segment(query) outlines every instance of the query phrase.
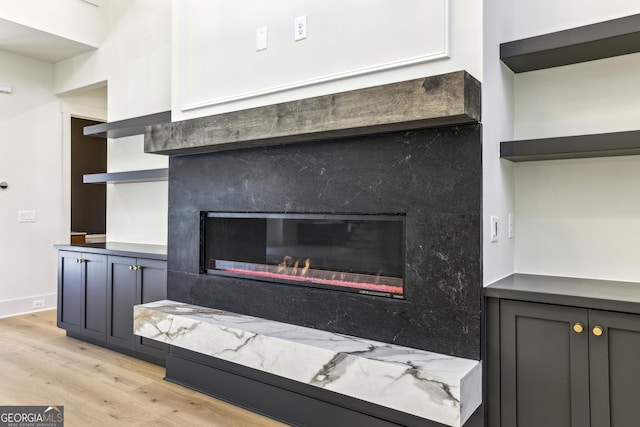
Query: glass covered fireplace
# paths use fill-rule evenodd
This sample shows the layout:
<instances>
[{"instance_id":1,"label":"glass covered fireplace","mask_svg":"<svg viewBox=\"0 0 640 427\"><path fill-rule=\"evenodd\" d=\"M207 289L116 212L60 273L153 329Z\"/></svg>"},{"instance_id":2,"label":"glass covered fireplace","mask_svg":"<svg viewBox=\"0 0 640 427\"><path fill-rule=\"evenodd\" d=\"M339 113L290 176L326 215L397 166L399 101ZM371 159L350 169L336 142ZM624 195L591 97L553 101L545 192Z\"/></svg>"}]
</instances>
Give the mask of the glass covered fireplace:
<instances>
[{"instance_id":1,"label":"glass covered fireplace","mask_svg":"<svg viewBox=\"0 0 640 427\"><path fill-rule=\"evenodd\" d=\"M201 212L201 273L238 277L267 282L274 282L291 285L315 287L404 299L405 240L405 215L356 215Z\"/></svg>"}]
</instances>

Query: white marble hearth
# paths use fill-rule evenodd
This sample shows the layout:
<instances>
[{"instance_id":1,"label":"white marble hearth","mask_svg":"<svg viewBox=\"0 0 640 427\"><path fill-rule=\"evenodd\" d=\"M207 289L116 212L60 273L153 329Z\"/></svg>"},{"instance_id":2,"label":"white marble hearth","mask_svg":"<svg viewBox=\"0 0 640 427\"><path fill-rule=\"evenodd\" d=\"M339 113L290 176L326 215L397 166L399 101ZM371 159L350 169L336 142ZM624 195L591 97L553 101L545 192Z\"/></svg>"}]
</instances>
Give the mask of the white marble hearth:
<instances>
[{"instance_id":1,"label":"white marble hearth","mask_svg":"<svg viewBox=\"0 0 640 427\"><path fill-rule=\"evenodd\" d=\"M460 427L482 402L481 365L479 361L460 358L409 348L213 309L166 300L134 306L134 334L318 387L455 427Z\"/></svg>"}]
</instances>

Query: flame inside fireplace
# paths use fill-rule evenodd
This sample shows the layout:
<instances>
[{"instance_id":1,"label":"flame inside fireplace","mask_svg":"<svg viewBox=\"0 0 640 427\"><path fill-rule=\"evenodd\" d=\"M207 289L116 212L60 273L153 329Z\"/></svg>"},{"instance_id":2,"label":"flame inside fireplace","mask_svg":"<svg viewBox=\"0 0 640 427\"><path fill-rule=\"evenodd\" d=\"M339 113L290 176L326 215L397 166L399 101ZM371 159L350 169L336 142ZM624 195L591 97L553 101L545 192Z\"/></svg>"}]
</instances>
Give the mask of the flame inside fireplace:
<instances>
[{"instance_id":1,"label":"flame inside fireplace","mask_svg":"<svg viewBox=\"0 0 640 427\"><path fill-rule=\"evenodd\" d=\"M223 275L276 283L354 292L385 297L404 298L405 236L405 216L400 214L388 215L379 214L359 215L330 214L201 212L201 240L200 265L202 273Z\"/></svg>"},{"instance_id":2,"label":"flame inside fireplace","mask_svg":"<svg viewBox=\"0 0 640 427\"><path fill-rule=\"evenodd\" d=\"M294 259L290 256L285 256L282 262L276 265L220 260L211 260L216 270L237 275L251 276L286 281L287 283L316 284L333 287L349 288L361 291L362 293L385 294L398 297L403 296L403 279L394 277L346 272L317 269L312 269L312 261L308 258L302 260Z\"/></svg>"}]
</instances>

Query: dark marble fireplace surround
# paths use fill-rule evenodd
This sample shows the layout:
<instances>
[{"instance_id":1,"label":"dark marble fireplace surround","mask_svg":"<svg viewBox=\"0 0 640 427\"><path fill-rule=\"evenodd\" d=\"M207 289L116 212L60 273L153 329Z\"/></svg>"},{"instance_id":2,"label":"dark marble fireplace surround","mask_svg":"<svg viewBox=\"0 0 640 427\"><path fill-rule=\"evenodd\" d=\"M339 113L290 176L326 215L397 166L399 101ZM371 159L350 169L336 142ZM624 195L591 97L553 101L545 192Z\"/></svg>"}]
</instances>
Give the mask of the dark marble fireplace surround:
<instances>
[{"instance_id":1,"label":"dark marble fireplace surround","mask_svg":"<svg viewBox=\"0 0 640 427\"><path fill-rule=\"evenodd\" d=\"M480 360L481 288L481 125L476 124L369 134L264 147L235 149L220 152L174 156L170 158L169 188L168 299L214 308L472 359ZM406 300L400 300L299 286L294 286L203 274L199 273L200 211L280 213L406 214Z\"/></svg>"}]
</instances>

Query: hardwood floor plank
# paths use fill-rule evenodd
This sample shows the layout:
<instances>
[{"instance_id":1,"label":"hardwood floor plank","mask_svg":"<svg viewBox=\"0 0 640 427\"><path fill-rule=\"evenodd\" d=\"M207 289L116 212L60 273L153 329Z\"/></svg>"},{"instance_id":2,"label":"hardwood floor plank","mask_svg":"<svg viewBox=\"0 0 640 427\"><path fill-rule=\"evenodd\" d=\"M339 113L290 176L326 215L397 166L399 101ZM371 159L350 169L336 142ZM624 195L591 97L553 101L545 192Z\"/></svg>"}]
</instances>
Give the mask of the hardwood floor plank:
<instances>
[{"instance_id":1,"label":"hardwood floor plank","mask_svg":"<svg viewBox=\"0 0 640 427\"><path fill-rule=\"evenodd\" d=\"M61 405L65 407L65 425L69 427L80 426L189 426L252 427L256 426L275 427L283 424L227 403L163 380L164 368L97 346L65 336L64 331L56 327L56 312L53 310L8 318L0 319L0 358L3 374L0 378L0 405Z\"/></svg>"}]
</instances>

